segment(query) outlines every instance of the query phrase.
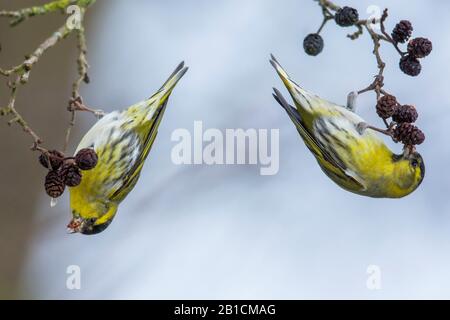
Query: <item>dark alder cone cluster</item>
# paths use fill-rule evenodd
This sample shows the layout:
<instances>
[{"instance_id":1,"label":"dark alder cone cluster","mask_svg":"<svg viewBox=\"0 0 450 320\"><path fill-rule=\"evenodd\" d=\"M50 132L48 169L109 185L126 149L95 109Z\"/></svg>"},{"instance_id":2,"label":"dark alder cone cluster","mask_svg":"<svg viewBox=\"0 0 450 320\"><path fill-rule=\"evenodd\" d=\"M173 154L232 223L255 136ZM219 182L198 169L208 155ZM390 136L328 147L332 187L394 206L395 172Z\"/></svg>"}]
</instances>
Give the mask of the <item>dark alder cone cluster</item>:
<instances>
[{"instance_id":1,"label":"dark alder cone cluster","mask_svg":"<svg viewBox=\"0 0 450 320\"><path fill-rule=\"evenodd\" d=\"M337 25L343 27L347 27L352 26L359 21L359 15L357 10L348 6L344 6L343 8L338 9L333 17ZM305 53L312 56L316 56L321 53L324 47L324 42L323 38L319 35L320 29L319 32L310 34L305 37L303 42L303 46Z\"/></svg>"},{"instance_id":2,"label":"dark alder cone cluster","mask_svg":"<svg viewBox=\"0 0 450 320\"><path fill-rule=\"evenodd\" d=\"M376 106L376 110L378 115L385 120L391 117L394 122L390 126L393 139L397 142L401 142L406 145L411 146L421 144L425 139L425 135L418 127L412 124L418 119L418 113L415 107L411 105L403 105L399 104L395 96L388 94L386 94L379 99Z\"/></svg>"},{"instance_id":3,"label":"dark alder cone cluster","mask_svg":"<svg viewBox=\"0 0 450 320\"><path fill-rule=\"evenodd\" d=\"M398 102L395 96L387 93L383 88L383 78L384 62L380 65L379 47L382 40L389 43L394 46L400 55L399 68L406 74L412 76L418 76L422 70L421 60L429 55L433 49L432 43L429 39L421 37L410 39L413 32L413 27L410 21L406 20L402 20L397 23L393 29L390 37L385 31L385 21L388 16L388 10L385 9L379 21L382 30L382 34L376 33L378 38L372 34L372 38L374 43L374 54L377 55L379 74L374 82L368 87L358 92L358 94L369 91L376 91L378 98L376 106L376 111L379 117L382 118L387 127L387 130L378 130L390 135L397 142L402 142L407 147L411 147L415 145L420 144L425 140L425 135L418 127L413 124L418 118L418 113L415 107L411 105L403 105ZM319 1L323 14L324 19L317 33L312 33L306 36L303 42L303 46L304 50L308 55L315 56L321 53L324 47L324 41L320 35L320 33L327 21L334 20L337 25L341 27L346 27L355 26L359 29L354 33L347 36L353 40L358 38L362 34L364 24L372 21L370 20L359 20L359 15L356 9L346 6L341 8L335 5L330 1ZM398 44L406 44L406 50L401 50Z\"/></svg>"},{"instance_id":4,"label":"dark alder cone cluster","mask_svg":"<svg viewBox=\"0 0 450 320\"><path fill-rule=\"evenodd\" d=\"M410 40L407 46L407 53L403 54L399 62L399 66L402 71L406 74L411 76L415 76L419 75L422 69L421 64L419 60L427 56L431 53L432 49L432 43L429 39L420 37ZM402 20L395 26L391 34L393 40L396 44L401 43L405 43L409 39L412 34L413 28L411 22L406 20Z\"/></svg>"},{"instance_id":5,"label":"dark alder cone cluster","mask_svg":"<svg viewBox=\"0 0 450 320\"><path fill-rule=\"evenodd\" d=\"M81 170L91 170L98 164L98 157L95 151L89 148L79 150L75 157L65 157L63 153L55 150L46 153L42 153L39 158L39 161L44 167L50 169L45 179L45 184L44 182L45 189L48 195L53 198L58 198L64 193L66 186L71 187L76 187L82 182L82 174ZM50 163L51 168L48 167Z\"/></svg>"}]
</instances>

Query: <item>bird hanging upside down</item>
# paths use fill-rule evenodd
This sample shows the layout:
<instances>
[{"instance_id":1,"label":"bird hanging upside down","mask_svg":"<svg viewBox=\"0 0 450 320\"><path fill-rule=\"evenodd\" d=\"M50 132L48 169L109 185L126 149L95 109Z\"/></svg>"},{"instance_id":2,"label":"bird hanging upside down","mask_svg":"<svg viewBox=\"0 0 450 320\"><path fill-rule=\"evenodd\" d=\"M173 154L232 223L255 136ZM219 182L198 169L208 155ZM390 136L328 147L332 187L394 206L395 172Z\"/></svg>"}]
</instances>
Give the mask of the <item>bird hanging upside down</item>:
<instances>
[{"instance_id":1,"label":"bird hanging upside down","mask_svg":"<svg viewBox=\"0 0 450 320\"><path fill-rule=\"evenodd\" d=\"M108 114L96 123L86 134L81 141L76 152L85 148L93 148L98 156L98 164L94 169L84 172L82 181L79 186L70 188L70 204L73 217L68 226L69 231L73 233L78 232L84 234L96 234L106 229L112 221L118 209L119 204L124 200L137 183L142 168L157 134L158 128L166 108L169 96L177 83L183 76L188 68L182 62L158 91L148 99L132 106L122 111L115 111Z\"/></svg>"},{"instance_id":2,"label":"bird hanging upside down","mask_svg":"<svg viewBox=\"0 0 450 320\"><path fill-rule=\"evenodd\" d=\"M273 95L276 100L286 111L309 150L313 153L319 165L325 174L338 185L348 191L365 196L380 198L400 198L410 194L420 185L424 177L425 171L424 162L420 154L413 149L405 148L405 153L398 155L393 153L377 135L357 114L346 108L327 101L306 91L295 83L282 68L276 59L272 56L271 62L290 94L296 107L290 106L280 92L276 88Z\"/></svg>"}]
</instances>

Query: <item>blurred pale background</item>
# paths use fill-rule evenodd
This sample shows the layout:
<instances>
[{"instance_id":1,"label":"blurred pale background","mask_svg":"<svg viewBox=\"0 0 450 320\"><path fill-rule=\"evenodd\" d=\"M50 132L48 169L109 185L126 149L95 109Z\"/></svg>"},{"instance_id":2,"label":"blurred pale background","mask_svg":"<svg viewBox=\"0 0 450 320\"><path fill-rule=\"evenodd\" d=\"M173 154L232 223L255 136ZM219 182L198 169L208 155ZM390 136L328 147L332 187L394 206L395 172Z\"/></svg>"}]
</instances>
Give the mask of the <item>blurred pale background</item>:
<instances>
[{"instance_id":1,"label":"blurred pale background","mask_svg":"<svg viewBox=\"0 0 450 320\"><path fill-rule=\"evenodd\" d=\"M328 99L344 103L347 93L368 84L376 70L368 36L353 42L345 37L348 31L327 24L324 32L325 48L320 56L313 58L305 55L301 47L303 36L317 29L321 21L320 9L315 2L308 0L188 1L101 0L88 12L87 21L91 84L82 89L87 104L109 111L132 104L152 94L182 59L191 67L173 94L151 154L135 191L124 202L116 219L106 231L96 236L69 235L64 228L70 219L67 194L52 209L42 187L45 172L28 149L29 139L16 128L9 128L3 118L0 124L0 148L2 156L0 171L0 298L87 298L148 298L152 299L241 298L297 299L302 298L450 298L450 226L449 173L450 151L446 129L450 121L449 60L450 38L444 34L450 30L449 1L336 1L357 7L363 17L369 4L390 8L389 29L400 19L407 18L413 22L416 36L426 36L433 40L434 52L424 61L422 74L417 78L407 77L398 70L398 55L388 45L381 50L387 62L386 87L405 103L416 104L420 111L419 125L427 133L427 141L419 149L426 161L426 177L421 187L409 197L399 200L379 200L360 197L341 190L325 177L302 143L287 116L270 96L273 85L285 91L268 62L269 54L273 53L300 84ZM280 170L276 176L260 176L257 166L175 166L170 158L172 131L178 128L192 129L194 120L203 120L204 128L280 128ZM72 80L76 73L74 42L72 37L50 51L33 70L30 83L20 93L18 106L51 148L61 146L68 117L65 110ZM63 22L63 16L35 17L12 30L5 20L0 21L1 63L3 67L17 63ZM369 94L359 100L359 112L370 122L380 124L374 112L374 96ZM70 265L81 266L81 290L66 289L66 268ZM382 289L373 291L366 288L368 265L381 267ZM88 115L82 115L72 141L72 151L83 134L95 121ZM0 8L18 8L46 1L0 1ZM0 85L0 103L5 104L7 94L5 87Z\"/></svg>"}]
</instances>

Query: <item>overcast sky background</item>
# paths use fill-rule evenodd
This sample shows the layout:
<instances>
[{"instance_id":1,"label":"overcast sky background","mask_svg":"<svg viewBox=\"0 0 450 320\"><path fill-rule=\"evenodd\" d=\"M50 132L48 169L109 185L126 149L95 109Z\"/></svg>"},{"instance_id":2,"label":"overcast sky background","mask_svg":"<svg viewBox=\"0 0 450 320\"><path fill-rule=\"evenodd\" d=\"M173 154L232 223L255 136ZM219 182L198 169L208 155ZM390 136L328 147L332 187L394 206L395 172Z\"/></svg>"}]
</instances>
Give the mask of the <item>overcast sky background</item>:
<instances>
[{"instance_id":1,"label":"overcast sky background","mask_svg":"<svg viewBox=\"0 0 450 320\"><path fill-rule=\"evenodd\" d=\"M31 222L33 232L21 272L21 297L42 298L96 298L203 299L396 298L450 298L450 225L449 174L450 152L447 129L450 121L449 60L450 38L444 34L450 30L449 1L335 1L339 4L356 6L363 18L369 4L390 8L389 31L399 19L410 19L415 27L414 36L426 36L433 40L433 53L423 61L423 71L418 78L407 77L398 68L398 56L392 47L384 46L382 53L387 64L385 85L402 103L415 104L420 112L418 124L426 133L427 141L418 148L426 162L426 177L420 188L410 196L399 200L365 198L343 191L325 176L305 147L287 116L270 95L273 85L286 92L267 59L272 52L298 83L327 99L344 104L348 92L365 87L377 71L368 34L353 42L344 36L353 29L342 29L329 22L324 31L325 48L322 54L315 58L305 55L301 46L305 35L316 30L321 22L320 8L312 0L260 0L174 1L115 0L98 2L87 15L87 25L91 83L82 90L87 104L109 111L125 107L147 97L158 88L182 59L191 68L174 91L160 128L158 137L136 188L123 203L112 225L98 236L68 235L64 229L69 220L68 195L64 196L56 208L49 209L49 199L42 193ZM194 120L202 120L205 128L280 128L280 170L276 176L260 176L258 166L176 166L171 162L170 153L175 143L170 140L171 133L179 127L193 131ZM359 99L360 114L371 123L381 125L374 111L374 95L368 94ZM66 267L79 264L82 275L81 290L66 290ZM373 291L366 288L367 268L370 264L381 267L382 290ZM73 143L94 123L92 118L83 115L80 133ZM402 146L390 144L399 152ZM65 80L70 85L72 74Z\"/></svg>"}]
</instances>

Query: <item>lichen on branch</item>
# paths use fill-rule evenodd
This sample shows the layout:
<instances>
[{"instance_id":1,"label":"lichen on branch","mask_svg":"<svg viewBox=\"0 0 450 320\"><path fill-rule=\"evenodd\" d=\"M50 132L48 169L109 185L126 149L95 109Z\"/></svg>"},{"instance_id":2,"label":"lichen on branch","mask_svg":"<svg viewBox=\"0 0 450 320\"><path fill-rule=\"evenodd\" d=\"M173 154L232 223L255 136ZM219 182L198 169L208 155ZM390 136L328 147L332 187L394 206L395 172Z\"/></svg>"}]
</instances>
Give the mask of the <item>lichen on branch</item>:
<instances>
[{"instance_id":1,"label":"lichen on branch","mask_svg":"<svg viewBox=\"0 0 450 320\"><path fill-rule=\"evenodd\" d=\"M65 12L66 8L71 5L76 5L82 8L86 8L95 3L96 0L58 0L47 3L41 6L35 6L27 8L20 9L16 11L12 11L0 10L0 17L5 17L12 18L10 22L10 26L15 26L27 19L35 16L48 14L56 11L60 11Z\"/></svg>"}]
</instances>

